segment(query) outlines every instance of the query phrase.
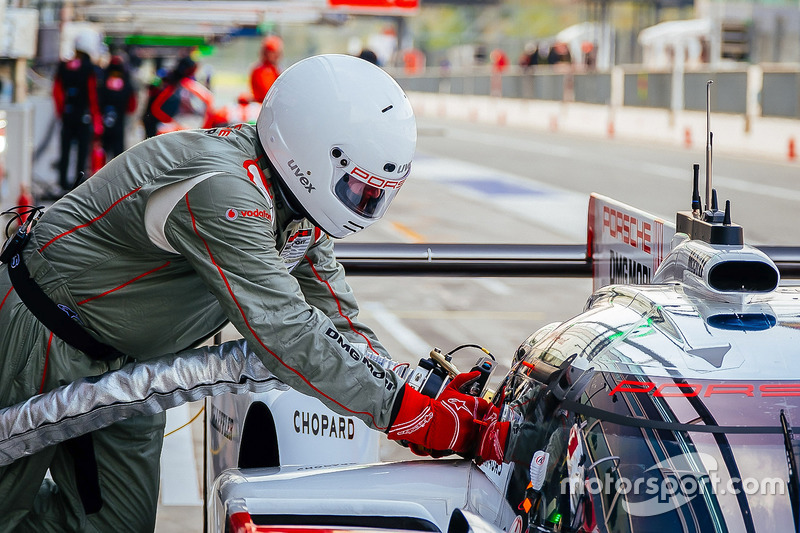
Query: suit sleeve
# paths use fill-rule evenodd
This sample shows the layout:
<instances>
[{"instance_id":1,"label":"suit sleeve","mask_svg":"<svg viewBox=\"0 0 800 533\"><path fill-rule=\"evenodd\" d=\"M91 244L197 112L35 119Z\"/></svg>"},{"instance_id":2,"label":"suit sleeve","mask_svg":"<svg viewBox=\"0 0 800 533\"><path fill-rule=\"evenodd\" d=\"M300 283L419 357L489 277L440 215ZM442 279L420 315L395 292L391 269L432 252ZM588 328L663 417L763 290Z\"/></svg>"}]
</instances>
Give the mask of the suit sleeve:
<instances>
[{"instance_id":1,"label":"suit sleeve","mask_svg":"<svg viewBox=\"0 0 800 533\"><path fill-rule=\"evenodd\" d=\"M364 346L364 349L375 355L391 358L372 330L358 320L359 307L352 289L345 279L344 267L335 259L333 240L323 234L309 249L304 259L292 272L299 283L306 300L326 314L341 333L347 337L352 343Z\"/></svg>"},{"instance_id":2,"label":"suit sleeve","mask_svg":"<svg viewBox=\"0 0 800 533\"><path fill-rule=\"evenodd\" d=\"M170 243L190 264L218 300L229 320L249 342L263 362L277 377L299 391L318 398L336 412L358 417L375 429L384 430L389 424L392 406L398 393L398 379L394 374L376 366L338 334L336 326L325 313L307 302L296 279L288 272L276 249L269 205L252 184L235 176L219 175L202 182L189 191L168 216L165 233Z\"/></svg>"}]
</instances>

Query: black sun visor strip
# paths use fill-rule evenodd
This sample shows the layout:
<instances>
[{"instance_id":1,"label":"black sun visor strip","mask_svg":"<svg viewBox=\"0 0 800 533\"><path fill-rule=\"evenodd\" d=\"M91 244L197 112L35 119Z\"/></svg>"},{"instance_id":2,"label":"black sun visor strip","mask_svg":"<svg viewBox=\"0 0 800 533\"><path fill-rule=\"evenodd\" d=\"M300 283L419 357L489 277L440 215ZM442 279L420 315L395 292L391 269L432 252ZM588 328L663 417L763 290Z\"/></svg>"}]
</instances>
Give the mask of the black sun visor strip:
<instances>
[{"instance_id":1,"label":"black sun visor strip","mask_svg":"<svg viewBox=\"0 0 800 533\"><path fill-rule=\"evenodd\" d=\"M785 430L779 425L771 426L727 426L696 424L689 424L659 420L654 420L627 416L612 412L589 405L580 403L573 400L565 399L559 403L564 409L592 418L624 426L635 427L647 429L672 431L677 432L693 432L719 434L781 434ZM800 429L796 427L792 430L797 433Z\"/></svg>"}]
</instances>

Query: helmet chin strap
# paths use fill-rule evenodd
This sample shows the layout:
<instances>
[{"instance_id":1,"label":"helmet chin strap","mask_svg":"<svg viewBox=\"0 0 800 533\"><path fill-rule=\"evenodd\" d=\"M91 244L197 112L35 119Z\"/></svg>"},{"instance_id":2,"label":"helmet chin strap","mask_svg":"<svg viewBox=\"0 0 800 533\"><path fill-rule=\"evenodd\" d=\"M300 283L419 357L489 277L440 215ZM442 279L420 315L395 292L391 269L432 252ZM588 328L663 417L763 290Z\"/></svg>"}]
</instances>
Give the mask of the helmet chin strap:
<instances>
[{"instance_id":1,"label":"helmet chin strap","mask_svg":"<svg viewBox=\"0 0 800 533\"><path fill-rule=\"evenodd\" d=\"M300 220L304 218L309 218L308 214L300 206L292 194L287 188L280 177L276 181L277 185L276 189L277 193L278 201L287 207L291 215L292 220Z\"/></svg>"},{"instance_id":2,"label":"helmet chin strap","mask_svg":"<svg viewBox=\"0 0 800 533\"><path fill-rule=\"evenodd\" d=\"M283 178L273 164L271 160L267 157L267 161L271 176L275 178L272 180L275 185L276 197L277 201L287 207L290 213L292 220L300 220L304 218L312 220L285 184Z\"/></svg>"},{"instance_id":3,"label":"helmet chin strap","mask_svg":"<svg viewBox=\"0 0 800 533\"><path fill-rule=\"evenodd\" d=\"M289 211L293 221L305 219L309 220L314 226L325 231L306 211L291 191L286 185L282 177L269 158L267 156L267 161L271 175L274 179L272 180L275 185L276 199L278 203L282 203Z\"/></svg>"}]
</instances>

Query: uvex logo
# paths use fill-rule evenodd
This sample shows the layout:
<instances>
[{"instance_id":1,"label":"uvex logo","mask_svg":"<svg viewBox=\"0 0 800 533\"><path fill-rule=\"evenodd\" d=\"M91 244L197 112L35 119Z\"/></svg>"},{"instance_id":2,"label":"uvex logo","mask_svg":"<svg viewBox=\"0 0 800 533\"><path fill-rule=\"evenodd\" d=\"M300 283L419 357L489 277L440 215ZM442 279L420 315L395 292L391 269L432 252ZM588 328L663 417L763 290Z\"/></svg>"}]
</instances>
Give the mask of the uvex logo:
<instances>
[{"instance_id":1,"label":"uvex logo","mask_svg":"<svg viewBox=\"0 0 800 533\"><path fill-rule=\"evenodd\" d=\"M296 163L293 159L288 161L288 165L291 170L293 170L295 176L299 179L300 183L304 186L309 193L316 188L310 183L310 181Z\"/></svg>"}]
</instances>

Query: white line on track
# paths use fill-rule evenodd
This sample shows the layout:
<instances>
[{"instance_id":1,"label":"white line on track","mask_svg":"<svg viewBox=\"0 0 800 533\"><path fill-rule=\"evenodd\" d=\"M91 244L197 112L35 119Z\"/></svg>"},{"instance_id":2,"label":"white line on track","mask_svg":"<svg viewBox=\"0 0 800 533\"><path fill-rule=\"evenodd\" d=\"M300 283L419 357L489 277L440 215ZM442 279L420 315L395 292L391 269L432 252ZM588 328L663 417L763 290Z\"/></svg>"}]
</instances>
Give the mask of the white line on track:
<instances>
[{"instance_id":1,"label":"white line on track","mask_svg":"<svg viewBox=\"0 0 800 533\"><path fill-rule=\"evenodd\" d=\"M505 136L475 133L466 130L448 129L447 136L453 138L493 146L567 159L588 161L596 165L600 164L615 168L621 168L630 169L634 164L645 173L655 176L687 182L687 169L642 162L621 161L616 159L602 158L560 145L512 138ZM718 188L733 189L738 191L786 200L800 200L800 190L770 185L760 182L752 182L740 179L718 175L712 176L714 186Z\"/></svg>"},{"instance_id":2,"label":"white line on track","mask_svg":"<svg viewBox=\"0 0 800 533\"><path fill-rule=\"evenodd\" d=\"M531 221L568 240L578 242L584 242L586 237L586 215L588 207L588 196L513 174L504 172L484 166L457 160L435 157L420 159L414 166L415 179L424 179L452 186L459 194L486 204L492 204L506 213L512 213L524 220ZM469 186L471 182L478 184L486 182L497 185L497 192L487 193Z\"/></svg>"},{"instance_id":3,"label":"white line on track","mask_svg":"<svg viewBox=\"0 0 800 533\"><path fill-rule=\"evenodd\" d=\"M370 312L375 321L381 324L386 330L393 337L412 354L427 354L431 349L430 343L427 342L406 326L403 323L399 318L388 310L382 303L373 301L371 302L364 302L361 306L363 310Z\"/></svg>"}]
</instances>

